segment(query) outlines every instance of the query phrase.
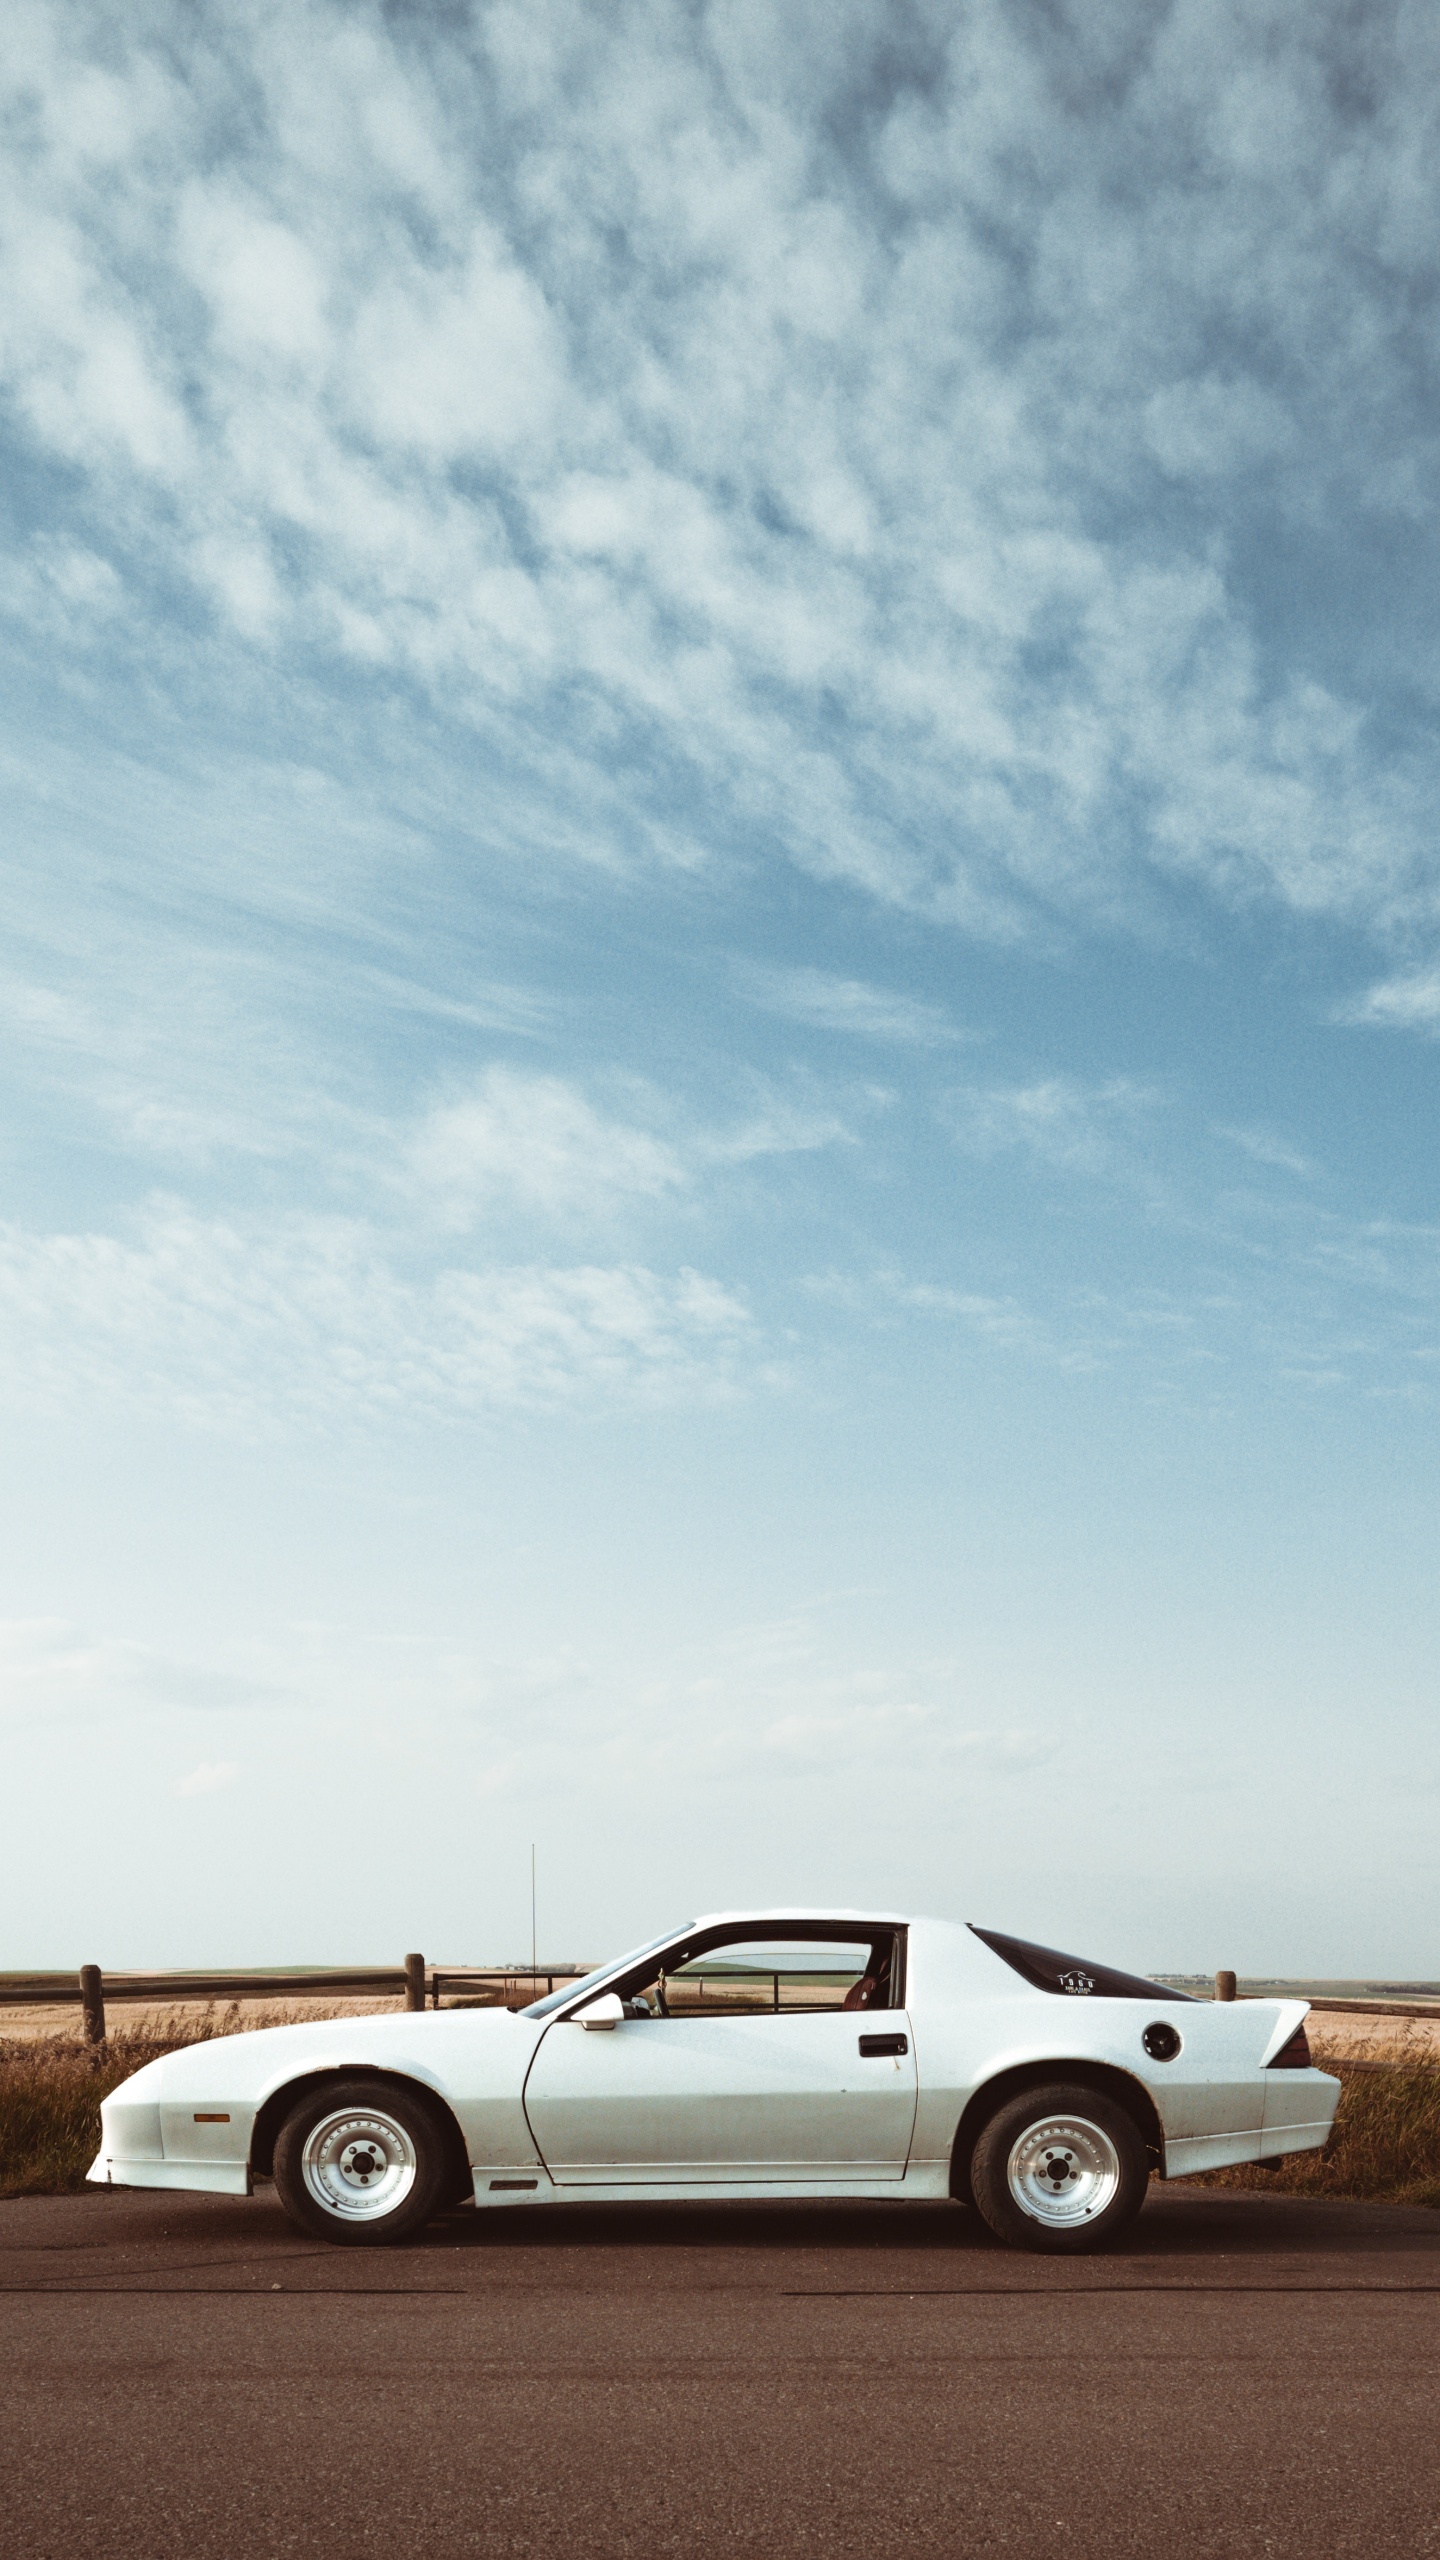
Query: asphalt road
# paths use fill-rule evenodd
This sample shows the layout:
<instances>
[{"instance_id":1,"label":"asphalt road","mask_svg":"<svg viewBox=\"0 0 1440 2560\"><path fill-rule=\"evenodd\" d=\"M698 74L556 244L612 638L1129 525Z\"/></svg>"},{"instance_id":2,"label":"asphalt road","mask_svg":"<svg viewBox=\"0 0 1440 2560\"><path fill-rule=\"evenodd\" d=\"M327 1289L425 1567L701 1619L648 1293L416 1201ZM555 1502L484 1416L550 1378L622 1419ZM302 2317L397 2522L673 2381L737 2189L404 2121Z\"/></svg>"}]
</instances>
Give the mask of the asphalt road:
<instances>
[{"instance_id":1,"label":"asphalt road","mask_svg":"<svg viewBox=\"0 0 1440 2560\"><path fill-rule=\"evenodd\" d=\"M0 2204L0 2544L8 2560L248 2560L258 2554L450 2560L450 2555L566 2555L568 2560L919 2554L1089 2555L1330 2555L1440 2552L1440 2215L1182 2189L1154 2194L1123 2253L1062 2264L1004 2252L959 2208L574 2209L452 2218L404 2252L331 2251L292 2234L268 2191L248 2201L112 2194Z\"/></svg>"}]
</instances>

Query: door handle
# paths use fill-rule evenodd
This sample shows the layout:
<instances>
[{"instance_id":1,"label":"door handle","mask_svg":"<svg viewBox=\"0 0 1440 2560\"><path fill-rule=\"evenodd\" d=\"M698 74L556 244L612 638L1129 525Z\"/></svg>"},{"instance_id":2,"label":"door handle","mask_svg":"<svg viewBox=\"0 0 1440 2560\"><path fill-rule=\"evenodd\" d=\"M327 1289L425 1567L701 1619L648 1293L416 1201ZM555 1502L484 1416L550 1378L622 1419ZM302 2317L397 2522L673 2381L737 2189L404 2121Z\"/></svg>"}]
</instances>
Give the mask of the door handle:
<instances>
[{"instance_id":1,"label":"door handle","mask_svg":"<svg viewBox=\"0 0 1440 2560\"><path fill-rule=\"evenodd\" d=\"M860 2034L859 2054L867 2058L898 2057L909 2053L908 2039L904 2033Z\"/></svg>"}]
</instances>

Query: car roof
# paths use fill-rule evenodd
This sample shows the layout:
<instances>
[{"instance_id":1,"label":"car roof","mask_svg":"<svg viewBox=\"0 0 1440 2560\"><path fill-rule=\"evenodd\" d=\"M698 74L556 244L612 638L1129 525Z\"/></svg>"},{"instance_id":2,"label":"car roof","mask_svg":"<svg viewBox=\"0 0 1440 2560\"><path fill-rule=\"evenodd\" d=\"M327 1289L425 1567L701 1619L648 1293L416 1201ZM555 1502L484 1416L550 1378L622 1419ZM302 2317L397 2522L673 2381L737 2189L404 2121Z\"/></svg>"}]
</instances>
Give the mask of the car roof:
<instances>
[{"instance_id":1,"label":"car roof","mask_svg":"<svg viewBox=\"0 0 1440 2560\"><path fill-rule=\"evenodd\" d=\"M706 1929L718 1925L766 1925L815 1922L891 1926L906 1925L910 1915L886 1910L863 1910L806 1904L786 1907L769 1906L756 1909L726 1910L701 1914L685 1926L692 1930Z\"/></svg>"}]
</instances>

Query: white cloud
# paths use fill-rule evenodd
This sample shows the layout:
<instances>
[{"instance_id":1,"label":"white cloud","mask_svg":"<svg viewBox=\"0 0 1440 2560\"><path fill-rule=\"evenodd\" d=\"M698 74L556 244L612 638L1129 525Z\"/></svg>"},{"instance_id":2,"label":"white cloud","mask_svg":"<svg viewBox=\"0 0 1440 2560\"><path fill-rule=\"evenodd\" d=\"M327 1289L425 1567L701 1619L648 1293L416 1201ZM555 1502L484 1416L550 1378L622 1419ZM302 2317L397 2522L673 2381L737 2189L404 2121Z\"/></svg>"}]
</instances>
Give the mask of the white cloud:
<instances>
[{"instance_id":1,"label":"white cloud","mask_svg":"<svg viewBox=\"0 0 1440 2560\"><path fill-rule=\"evenodd\" d=\"M1381 981L1338 1010L1335 1019L1347 1024L1433 1033L1440 1027L1440 968L1429 966Z\"/></svg>"},{"instance_id":2,"label":"white cloud","mask_svg":"<svg viewBox=\"0 0 1440 2560\"><path fill-rule=\"evenodd\" d=\"M177 1781L171 1792L179 1798L191 1798L219 1791L233 1784L240 1774L240 1764L228 1761L202 1762L187 1775Z\"/></svg>"},{"instance_id":3,"label":"white cloud","mask_svg":"<svg viewBox=\"0 0 1440 2560\"><path fill-rule=\"evenodd\" d=\"M91 1634L59 1619L0 1619L0 1709L20 1716L95 1715L182 1706L205 1710L228 1710L265 1704L284 1694L269 1670L234 1669L177 1660L129 1637Z\"/></svg>"},{"instance_id":4,"label":"white cloud","mask_svg":"<svg viewBox=\"0 0 1440 2560\"><path fill-rule=\"evenodd\" d=\"M459 30L424 13L367 14L323 0L192 13L173 0L116 31L113 12L13 0L6 26L12 116L0 317L11 410L35 455L80 476L73 525L40 538L85 556L103 520L136 631L185 578L210 602L222 639L188 653L224 689L230 644L327 676L336 658L394 670L521 777L505 798L510 835L558 858L696 861L746 845L997 933L1060 906L1110 918L1132 907L1145 869L1197 879L1219 897L1403 926L1433 911L1440 887L1426 816L1431 747L1397 690L1398 753L1335 675L1330 625L1288 642L1270 627L1267 529L1364 610L1343 563L1355 526L1429 521L1435 456L1416 431L1406 314L1427 279L1437 193L1427 119L1438 41L1419 12L1395 20L1356 84L1351 16L1322 5L1277 34L1259 1L1178 0L1139 46L1127 19L1033 25L995 0L895 30L867 8L546 9L487 0Z\"/></svg>"},{"instance_id":5,"label":"white cloud","mask_svg":"<svg viewBox=\"0 0 1440 2560\"><path fill-rule=\"evenodd\" d=\"M986 1706L982 1685L953 1658L879 1662L863 1658L840 1634L858 1594L841 1590L810 1596L782 1617L721 1627L656 1660L641 1681L601 1661L530 1666L492 1664L466 1684L482 1696L481 1723L492 1738L496 1763L485 1779L490 1787L525 1777L509 1750L517 1718L524 1719L527 1755L541 1755L546 1788L576 1783L577 1770L667 1772L767 1789L817 1777L884 1770L909 1783L922 1771L927 1783L951 1783L972 1775L1007 1776L1054 1757L1055 1743L1044 1729L1003 1725Z\"/></svg>"},{"instance_id":6,"label":"white cloud","mask_svg":"<svg viewBox=\"0 0 1440 2560\"><path fill-rule=\"evenodd\" d=\"M1262 1129L1233 1127L1217 1123L1215 1134L1236 1146L1258 1164L1304 1177L1312 1175L1315 1169L1312 1161L1272 1133Z\"/></svg>"},{"instance_id":7,"label":"white cloud","mask_svg":"<svg viewBox=\"0 0 1440 2560\"><path fill-rule=\"evenodd\" d=\"M12 819L2 865L8 936L0 971L0 1055L36 1096L65 1092L76 1128L186 1175L226 1158L277 1161L321 1154L328 1174L357 1151L403 1150L413 1131L380 1122L372 1060L410 1048L446 1050L446 1031L498 1032L527 1043L556 1036L558 1008L551 994L458 964L431 902L411 913L405 933L372 920L384 870L411 857L411 831L378 821L362 784L343 787L297 764L160 776L96 741L61 783L32 744L0 749L0 789ZM395 1167L370 1164L367 1178L393 1183ZM347 1043L364 1050L362 1073L344 1056Z\"/></svg>"},{"instance_id":8,"label":"white cloud","mask_svg":"<svg viewBox=\"0 0 1440 2560\"><path fill-rule=\"evenodd\" d=\"M1059 1336L1052 1321L1011 1299L929 1283L893 1285L890 1293L897 1304L924 1313L950 1318L997 1348L1021 1352L1064 1368L1082 1370L1098 1366L1094 1343L1067 1342Z\"/></svg>"},{"instance_id":9,"label":"white cloud","mask_svg":"<svg viewBox=\"0 0 1440 2560\"><path fill-rule=\"evenodd\" d=\"M754 1733L742 1758L777 1761L790 1767L833 1770L861 1765L921 1764L937 1780L959 1767L994 1774L1020 1773L1055 1757L1059 1746L1044 1734L961 1727L930 1705L912 1702L867 1701L828 1711L812 1709L786 1712ZM733 1750L737 1737L724 1737Z\"/></svg>"},{"instance_id":10,"label":"white cloud","mask_svg":"<svg viewBox=\"0 0 1440 2560\"><path fill-rule=\"evenodd\" d=\"M360 1221L295 1217L270 1221L205 1220L176 1203L156 1203L128 1234L0 1231L0 1391L11 1400L57 1409L78 1398L155 1406L211 1428L253 1433L292 1420L368 1423L452 1419L492 1408L566 1403L595 1397L647 1401L726 1395L761 1370L752 1321L742 1300L716 1280L689 1268L665 1277L639 1265L440 1267L419 1278L405 1267L402 1244Z\"/></svg>"},{"instance_id":11,"label":"white cloud","mask_svg":"<svg viewBox=\"0 0 1440 2560\"><path fill-rule=\"evenodd\" d=\"M806 1026L871 1039L929 1046L945 1044L963 1036L940 1006L894 991L813 968L753 968L737 971L736 982L740 993L758 1006Z\"/></svg>"},{"instance_id":12,"label":"white cloud","mask_svg":"<svg viewBox=\"0 0 1440 2560\"><path fill-rule=\"evenodd\" d=\"M464 265L439 275L416 259L391 270L359 314L352 343L350 396L361 430L380 444L399 445L442 461L510 452L544 434L551 423L563 383L563 357L544 297L513 261L486 224L471 229Z\"/></svg>"},{"instance_id":13,"label":"white cloud","mask_svg":"<svg viewBox=\"0 0 1440 2560\"><path fill-rule=\"evenodd\" d=\"M691 1142L697 1161L719 1165L748 1163L762 1158L807 1153L837 1144L855 1144L852 1132L834 1112L771 1098L751 1117L732 1128L699 1133Z\"/></svg>"},{"instance_id":14,"label":"white cloud","mask_svg":"<svg viewBox=\"0 0 1440 2560\"><path fill-rule=\"evenodd\" d=\"M687 1176L673 1147L637 1127L603 1117L572 1085L558 1077L526 1075L495 1066L464 1096L436 1106L423 1120L408 1145L408 1166L422 1190L434 1196L454 1225L469 1225L498 1197L556 1218L603 1215L630 1197L655 1198L679 1187Z\"/></svg>"},{"instance_id":15,"label":"white cloud","mask_svg":"<svg viewBox=\"0 0 1440 2560\"><path fill-rule=\"evenodd\" d=\"M1100 1365L1101 1347L1093 1318L1077 1326L1074 1307L1063 1308L1057 1318L1013 1298L935 1282L910 1280L896 1271L881 1271L860 1279L833 1272L810 1275L802 1285L808 1298L883 1325L895 1323L909 1313L949 1320L988 1345L1066 1369L1085 1372Z\"/></svg>"},{"instance_id":16,"label":"white cloud","mask_svg":"<svg viewBox=\"0 0 1440 2560\"><path fill-rule=\"evenodd\" d=\"M450 1227L466 1229L502 1207L562 1223L605 1223L636 1203L665 1198L691 1188L707 1168L744 1165L762 1158L810 1152L851 1138L837 1114L763 1091L759 1109L730 1126L676 1128L668 1139L600 1110L569 1080L494 1067L485 1071L470 1091L435 1105L409 1134L398 1138L404 1178Z\"/></svg>"},{"instance_id":17,"label":"white cloud","mask_svg":"<svg viewBox=\"0 0 1440 2560\"><path fill-rule=\"evenodd\" d=\"M241 358L271 357L293 364L308 378L323 355L327 338L325 269L310 247L288 224L268 217L234 190L190 180L178 207L177 245L180 268L209 307L213 331L222 345Z\"/></svg>"},{"instance_id":18,"label":"white cloud","mask_svg":"<svg viewBox=\"0 0 1440 2560\"><path fill-rule=\"evenodd\" d=\"M1295 422L1283 403L1250 380L1229 381L1210 375L1170 385L1152 395L1145 408L1145 438L1163 469L1175 477L1208 480L1286 451L1295 442Z\"/></svg>"},{"instance_id":19,"label":"white cloud","mask_svg":"<svg viewBox=\"0 0 1440 2560\"><path fill-rule=\"evenodd\" d=\"M0 1621L0 1701L7 1711L47 1711L93 1697L99 1685L110 1686L117 1667L116 1649L87 1642L63 1621L48 1619L15 1619Z\"/></svg>"},{"instance_id":20,"label":"white cloud","mask_svg":"<svg viewBox=\"0 0 1440 2560\"><path fill-rule=\"evenodd\" d=\"M1053 1077L1007 1088L976 1089L954 1094L951 1105L953 1130L958 1142L969 1152L985 1158L1015 1149L1052 1165L1087 1174L1112 1170L1123 1158L1136 1125L1154 1108L1155 1095L1125 1078L1090 1086L1069 1078Z\"/></svg>"}]
</instances>

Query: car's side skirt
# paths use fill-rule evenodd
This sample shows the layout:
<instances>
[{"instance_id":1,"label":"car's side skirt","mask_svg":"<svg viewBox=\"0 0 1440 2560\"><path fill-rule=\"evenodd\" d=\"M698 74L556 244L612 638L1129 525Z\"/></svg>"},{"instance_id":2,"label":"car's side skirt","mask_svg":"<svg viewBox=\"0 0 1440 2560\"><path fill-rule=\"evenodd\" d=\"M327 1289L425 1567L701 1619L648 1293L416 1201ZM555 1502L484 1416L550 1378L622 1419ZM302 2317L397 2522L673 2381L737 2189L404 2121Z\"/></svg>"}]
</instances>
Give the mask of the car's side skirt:
<instances>
[{"instance_id":1,"label":"car's side skirt","mask_svg":"<svg viewBox=\"0 0 1440 2560\"><path fill-rule=\"evenodd\" d=\"M1267 2160L1278 2158L1296 2152L1323 2148L1331 2132L1331 2120L1321 2122L1267 2127L1262 2137L1261 2158Z\"/></svg>"},{"instance_id":2,"label":"car's side skirt","mask_svg":"<svg viewBox=\"0 0 1440 2560\"><path fill-rule=\"evenodd\" d=\"M870 2178L812 2177L796 2181L737 2175L723 2179L712 2176L704 2182L657 2178L646 2172L600 2184L556 2186L542 2169L531 2173L510 2167L473 2167L476 2205L485 2208L531 2205L670 2202L685 2203L828 2200L894 2202L946 2200L949 2192L949 2165L948 2161L912 2163L902 2177Z\"/></svg>"},{"instance_id":3,"label":"car's side skirt","mask_svg":"<svg viewBox=\"0 0 1440 2560\"><path fill-rule=\"evenodd\" d=\"M1263 2131L1257 2127L1230 2133L1187 2137L1166 2141L1164 2156L1164 2176L1168 2179L1201 2174L1208 2170L1260 2160L1262 2156Z\"/></svg>"}]
</instances>

